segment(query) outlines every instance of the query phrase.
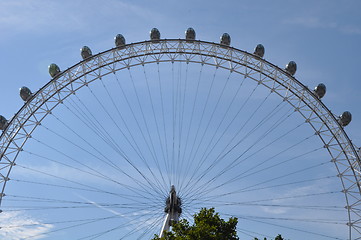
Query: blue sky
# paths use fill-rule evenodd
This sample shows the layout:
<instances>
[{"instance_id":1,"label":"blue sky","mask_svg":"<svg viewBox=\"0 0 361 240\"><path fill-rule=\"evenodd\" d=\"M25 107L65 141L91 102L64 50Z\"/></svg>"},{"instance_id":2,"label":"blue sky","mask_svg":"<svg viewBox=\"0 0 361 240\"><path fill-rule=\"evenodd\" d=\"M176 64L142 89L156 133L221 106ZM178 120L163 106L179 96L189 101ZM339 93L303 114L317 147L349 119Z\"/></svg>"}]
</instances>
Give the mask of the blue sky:
<instances>
[{"instance_id":1,"label":"blue sky","mask_svg":"<svg viewBox=\"0 0 361 240\"><path fill-rule=\"evenodd\" d=\"M22 103L17 96L18 87L26 85L33 89L37 89L49 80L46 66L55 61L63 70L79 60L79 49L84 45L89 45L95 54L113 46L113 37L118 33L123 33L128 43L148 39L149 30L154 27L158 27L163 38L178 38L182 36L185 29L191 26L196 30L198 39L217 42L222 32L228 32L232 38L232 46L251 52L256 44L261 43L266 47L266 59L279 66L283 66L290 60L295 60L298 65L297 77L304 83L311 87L323 81L328 88L327 97L324 101L336 114L348 109L353 113L354 121L361 118L358 112L358 96L359 83L358 79L359 41L361 35L359 9L361 4L357 1L275 1L206 1L183 1L181 5L178 1L107 1L101 4L97 1L38 1L4 1L0 2L0 30L2 34L0 41L2 51L1 68L3 82L1 100L7 102L0 113L6 116L12 115ZM361 136L350 130L350 135L357 141Z\"/></svg>"},{"instance_id":2,"label":"blue sky","mask_svg":"<svg viewBox=\"0 0 361 240\"><path fill-rule=\"evenodd\" d=\"M225 32L229 33L232 39L231 46L250 52L261 42L266 48L265 59L283 68L290 60L296 61L298 68L295 78L311 88L322 82L328 87L323 101L336 115L348 110L353 114L353 120L346 130L356 146L361 146L361 113L359 105L361 98L359 92L361 87L359 70L361 47L361 3L356 0L332 1L325 0L285 1L212 1L173 1L126 1L110 0L106 1L90 0L86 1L70 0L57 1L35 0L1 0L0 5L0 71L1 75L0 102L1 100L0 114L9 119L24 104L17 93L20 86L27 86L34 92L50 80L48 65L54 62L63 70L75 64L81 60L79 49L84 45L90 46L94 54L114 47L113 37L119 33L124 35L127 43L137 42L149 39L149 30L156 26L161 32L161 38L183 38L185 30L189 27L195 28L197 39L213 42L218 42L221 35ZM309 192L317 186L326 189L325 183L296 189L298 193ZM33 223L40 220L31 217L13 216L14 219ZM19 232L14 231L10 236L16 239L21 239ZM265 212L282 211L281 209L270 210L264 205ZM47 224L43 226L33 231L42 231L47 229ZM24 231L24 234L35 234ZM113 212L116 216L122 214ZM5 221L3 216L0 221Z\"/></svg>"}]
</instances>

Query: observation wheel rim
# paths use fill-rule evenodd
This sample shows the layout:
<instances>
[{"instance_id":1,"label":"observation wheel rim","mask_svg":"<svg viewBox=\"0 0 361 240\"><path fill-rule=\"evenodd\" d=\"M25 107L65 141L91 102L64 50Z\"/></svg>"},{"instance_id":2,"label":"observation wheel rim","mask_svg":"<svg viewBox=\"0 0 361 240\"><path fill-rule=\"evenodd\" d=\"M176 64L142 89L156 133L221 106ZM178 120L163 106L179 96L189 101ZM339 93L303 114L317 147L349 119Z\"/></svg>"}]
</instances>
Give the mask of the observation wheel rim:
<instances>
[{"instance_id":1,"label":"observation wheel rim","mask_svg":"<svg viewBox=\"0 0 361 240\"><path fill-rule=\"evenodd\" d=\"M264 81L258 83L276 93L296 109L315 131L327 149L337 169L343 188L346 200L349 219L349 227L360 233L358 225L361 219L354 220L353 216L361 217L361 211L356 210L360 200L360 159L354 146L335 116L327 107L313 92L285 70L255 55L239 49L211 42L197 40L175 39L160 39L156 41L145 41L127 44L122 47L116 47L96 54L70 67L53 78L35 93L19 110L10 121L0 137L0 161L6 166L0 169L6 174L0 173L2 178L0 182L2 186L0 196L0 207L5 193L5 187L18 155L33 132L45 117L64 100L69 96L90 83L106 75L137 66L141 65L164 62L181 62L203 64L220 67L257 81L252 75L252 71L256 72L273 81L273 85L279 84L273 88ZM301 112L303 108L298 109L291 98L297 98L296 102L305 104L315 117L322 121L325 128L322 133L309 117ZM342 161L348 161L347 169L342 169L337 159L342 157ZM338 145L340 154L335 157L331 148ZM81 81L82 77L91 75L95 76L89 82ZM352 202L354 191L358 198L356 202ZM56 93L68 91L62 98ZM47 109L39 119L35 115ZM347 185L350 180L347 171L351 173L352 184ZM325 138L328 133L332 136L332 141ZM240 72L243 68L251 71L247 73ZM82 83L74 88L74 85L78 80ZM50 101L54 101L54 105L46 106ZM25 125L31 126L29 130L25 130ZM122 67L115 67L119 62ZM330 145L335 140L337 145ZM320 114L320 110L325 111ZM131 64L132 60L136 63Z\"/></svg>"}]
</instances>

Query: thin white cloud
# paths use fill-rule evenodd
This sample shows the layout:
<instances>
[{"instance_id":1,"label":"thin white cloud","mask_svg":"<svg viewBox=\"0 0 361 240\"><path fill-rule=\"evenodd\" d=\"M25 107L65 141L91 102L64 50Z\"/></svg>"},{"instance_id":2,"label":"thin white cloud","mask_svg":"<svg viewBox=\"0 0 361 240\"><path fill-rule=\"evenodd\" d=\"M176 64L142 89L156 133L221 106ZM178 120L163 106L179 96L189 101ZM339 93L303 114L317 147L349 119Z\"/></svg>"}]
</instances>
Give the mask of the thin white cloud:
<instances>
[{"instance_id":1,"label":"thin white cloud","mask_svg":"<svg viewBox=\"0 0 361 240\"><path fill-rule=\"evenodd\" d=\"M32 217L28 216L23 213L19 212L2 212L0 215L1 228L0 235L0 239L17 240L26 239L30 239L35 240L44 238L46 233L54 227L50 224L44 224L39 220Z\"/></svg>"},{"instance_id":2,"label":"thin white cloud","mask_svg":"<svg viewBox=\"0 0 361 240\"><path fill-rule=\"evenodd\" d=\"M339 29L343 32L349 34L361 35L361 28L359 26L355 26L347 25L349 26L344 26L341 28Z\"/></svg>"},{"instance_id":3,"label":"thin white cloud","mask_svg":"<svg viewBox=\"0 0 361 240\"><path fill-rule=\"evenodd\" d=\"M361 29L359 26L353 25L355 26L347 25L342 25L338 23L324 20L319 17L314 17L309 16L311 17L297 17L290 19L288 19L284 22L287 24L309 28L322 29L328 29L335 30L342 33L360 35L361 33Z\"/></svg>"},{"instance_id":4,"label":"thin white cloud","mask_svg":"<svg viewBox=\"0 0 361 240\"><path fill-rule=\"evenodd\" d=\"M276 196L276 200L272 200L270 204L291 205L307 205L309 202L311 205L316 203L312 202L314 198L309 199L305 198L294 198L294 196L306 196L310 194L314 194L320 192L326 192L331 191L330 186L332 186L330 180L324 181L317 181L311 185L307 185L291 189ZM285 214L292 210L291 208L283 207L269 207L265 206L267 207L262 207L263 211L267 213L274 214ZM321 203L323 198L320 196L319 198Z\"/></svg>"},{"instance_id":5,"label":"thin white cloud","mask_svg":"<svg viewBox=\"0 0 361 240\"><path fill-rule=\"evenodd\" d=\"M333 23L326 23L322 21L319 18L315 17L299 17L291 19L290 19L286 21L286 23L298 25L310 28L336 28L337 26L337 24Z\"/></svg>"},{"instance_id":6,"label":"thin white cloud","mask_svg":"<svg viewBox=\"0 0 361 240\"><path fill-rule=\"evenodd\" d=\"M0 1L0 29L8 33L13 32L41 32L45 31L48 33L63 31L76 31L93 30L101 25L105 28L110 26L119 25L129 25L127 18L131 16L136 17L140 20L151 19L155 19L158 15L144 7L120 1L112 0L101 2L97 0L81 1L49 1L43 0L33 1L21 0L17 1L7 0ZM114 18L114 16L119 16L119 18ZM107 25L103 24L107 21Z\"/></svg>"},{"instance_id":7,"label":"thin white cloud","mask_svg":"<svg viewBox=\"0 0 361 240\"><path fill-rule=\"evenodd\" d=\"M93 167L93 169L105 174L109 179L105 179L100 175L96 173L92 174L93 173L90 169L83 167L72 168L57 164L52 163L41 166L31 166L25 165L27 168L20 168L13 169L12 178L29 179L35 179L38 181L42 181L46 182L50 180L56 180L64 184L69 183L62 179L71 179L72 182L77 182L85 184L94 184L94 183L106 185L107 184L113 185L114 184L113 180L120 182L127 182L127 186L132 186L133 182L130 182L128 177L118 172L118 174L114 173L114 169L109 168L104 166L100 167ZM27 169L36 169L36 171L31 171ZM59 180L57 177L61 178Z\"/></svg>"}]
</instances>

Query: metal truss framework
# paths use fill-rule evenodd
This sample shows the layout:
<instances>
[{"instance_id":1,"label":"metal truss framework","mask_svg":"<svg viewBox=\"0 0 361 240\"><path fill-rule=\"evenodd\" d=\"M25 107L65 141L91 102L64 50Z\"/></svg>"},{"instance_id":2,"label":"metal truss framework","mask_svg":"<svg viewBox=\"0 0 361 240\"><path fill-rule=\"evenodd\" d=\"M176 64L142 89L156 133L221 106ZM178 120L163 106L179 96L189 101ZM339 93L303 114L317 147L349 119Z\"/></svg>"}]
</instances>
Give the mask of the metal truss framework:
<instances>
[{"instance_id":1,"label":"metal truss framework","mask_svg":"<svg viewBox=\"0 0 361 240\"><path fill-rule=\"evenodd\" d=\"M313 129L329 152L330 158L335 165L343 187L349 219L349 239L361 239L361 191L360 187L361 173L360 159L354 146L342 127L338 122L338 118L317 98L313 91L309 89L284 70L255 55L230 47L202 41L174 39L167 40L148 41L130 44L120 48L114 48L91 57L79 63L60 73L32 96L9 122L8 126L3 132L0 139L0 184L1 190L0 203L5 196L5 187L10 175L11 170L18 156L27 140L46 116L51 113L54 108L70 95L74 93L79 89L104 76L124 69L128 69L134 66L152 63L169 62L180 62L205 64L229 70L255 81L281 97L297 111Z\"/></svg>"}]
</instances>

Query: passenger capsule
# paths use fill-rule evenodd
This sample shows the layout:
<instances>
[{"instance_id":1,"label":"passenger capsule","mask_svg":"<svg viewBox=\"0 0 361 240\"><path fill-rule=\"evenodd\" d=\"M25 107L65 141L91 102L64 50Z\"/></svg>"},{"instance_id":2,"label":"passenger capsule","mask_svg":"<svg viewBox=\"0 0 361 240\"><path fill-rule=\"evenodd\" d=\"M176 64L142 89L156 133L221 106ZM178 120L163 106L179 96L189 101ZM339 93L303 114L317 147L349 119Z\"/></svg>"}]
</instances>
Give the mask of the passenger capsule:
<instances>
[{"instance_id":1,"label":"passenger capsule","mask_svg":"<svg viewBox=\"0 0 361 240\"><path fill-rule=\"evenodd\" d=\"M114 37L115 45L116 47L120 48L124 47L124 46L126 43L124 36L121 34L117 34L115 38Z\"/></svg>"},{"instance_id":2,"label":"passenger capsule","mask_svg":"<svg viewBox=\"0 0 361 240\"><path fill-rule=\"evenodd\" d=\"M152 41L156 41L160 39L160 33L158 29L157 28L153 28L150 32L150 38Z\"/></svg>"},{"instance_id":3,"label":"passenger capsule","mask_svg":"<svg viewBox=\"0 0 361 240\"><path fill-rule=\"evenodd\" d=\"M352 118L352 116L350 112L346 111L344 112L340 115L338 120L339 122L342 126L346 126L351 122Z\"/></svg>"},{"instance_id":4,"label":"passenger capsule","mask_svg":"<svg viewBox=\"0 0 361 240\"><path fill-rule=\"evenodd\" d=\"M196 36L196 34L194 29L190 27L190 28L187 29L185 33L186 37L186 40L195 40Z\"/></svg>"},{"instance_id":5,"label":"passenger capsule","mask_svg":"<svg viewBox=\"0 0 361 240\"><path fill-rule=\"evenodd\" d=\"M83 59L84 60L92 56L92 52L89 47L85 46L84 46L80 49L81 51L81 55Z\"/></svg>"},{"instance_id":6,"label":"passenger capsule","mask_svg":"<svg viewBox=\"0 0 361 240\"><path fill-rule=\"evenodd\" d=\"M317 97L321 99L323 96L324 98L324 96L326 92L326 86L322 83L318 84L314 89L314 91L317 96Z\"/></svg>"},{"instance_id":7,"label":"passenger capsule","mask_svg":"<svg viewBox=\"0 0 361 240\"><path fill-rule=\"evenodd\" d=\"M7 126L7 122L8 123L5 117L1 115L0 116L0 130L4 130Z\"/></svg>"},{"instance_id":8,"label":"passenger capsule","mask_svg":"<svg viewBox=\"0 0 361 240\"><path fill-rule=\"evenodd\" d=\"M231 42L231 38L229 34L228 33L225 33L221 36L220 40L220 44L229 46Z\"/></svg>"},{"instance_id":9,"label":"passenger capsule","mask_svg":"<svg viewBox=\"0 0 361 240\"><path fill-rule=\"evenodd\" d=\"M254 50L254 54L260 57L261 58L264 56L265 50L264 46L262 44L258 44Z\"/></svg>"},{"instance_id":10,"label":"passenger capsule","mask_svg":"<svg viewBox=\"0 0 361 240\"><path fill-rule=\"evenodd\" d=\"M24 86L19 89L20 93L20 97L24 100L22 101L27 101L31 98L32 94L31 90L28 88Z\"/></svg>"},{"instance_id":11,"label":"passenger capsule","mask_svg":"<svg viewBox=\"0 0 361 240\"><path fill-rule=\"evenodd\" d=\"M56 76L60 73L60 68L55 64L53 63L49 65L48 68L48 69L50 76L54 78Z\"/></svg>"},{"instance_id":12,"label":"passenger capsule","mask_svg":"<svg viewBox=\"0 0 361 240\"><path fill-rule=\"evenodd\" d=\"M297 64L293 61L290 61L286 66L285 70L291 74L293 76L296 72L297 68Z\"/></svg>"}]
</instances>

